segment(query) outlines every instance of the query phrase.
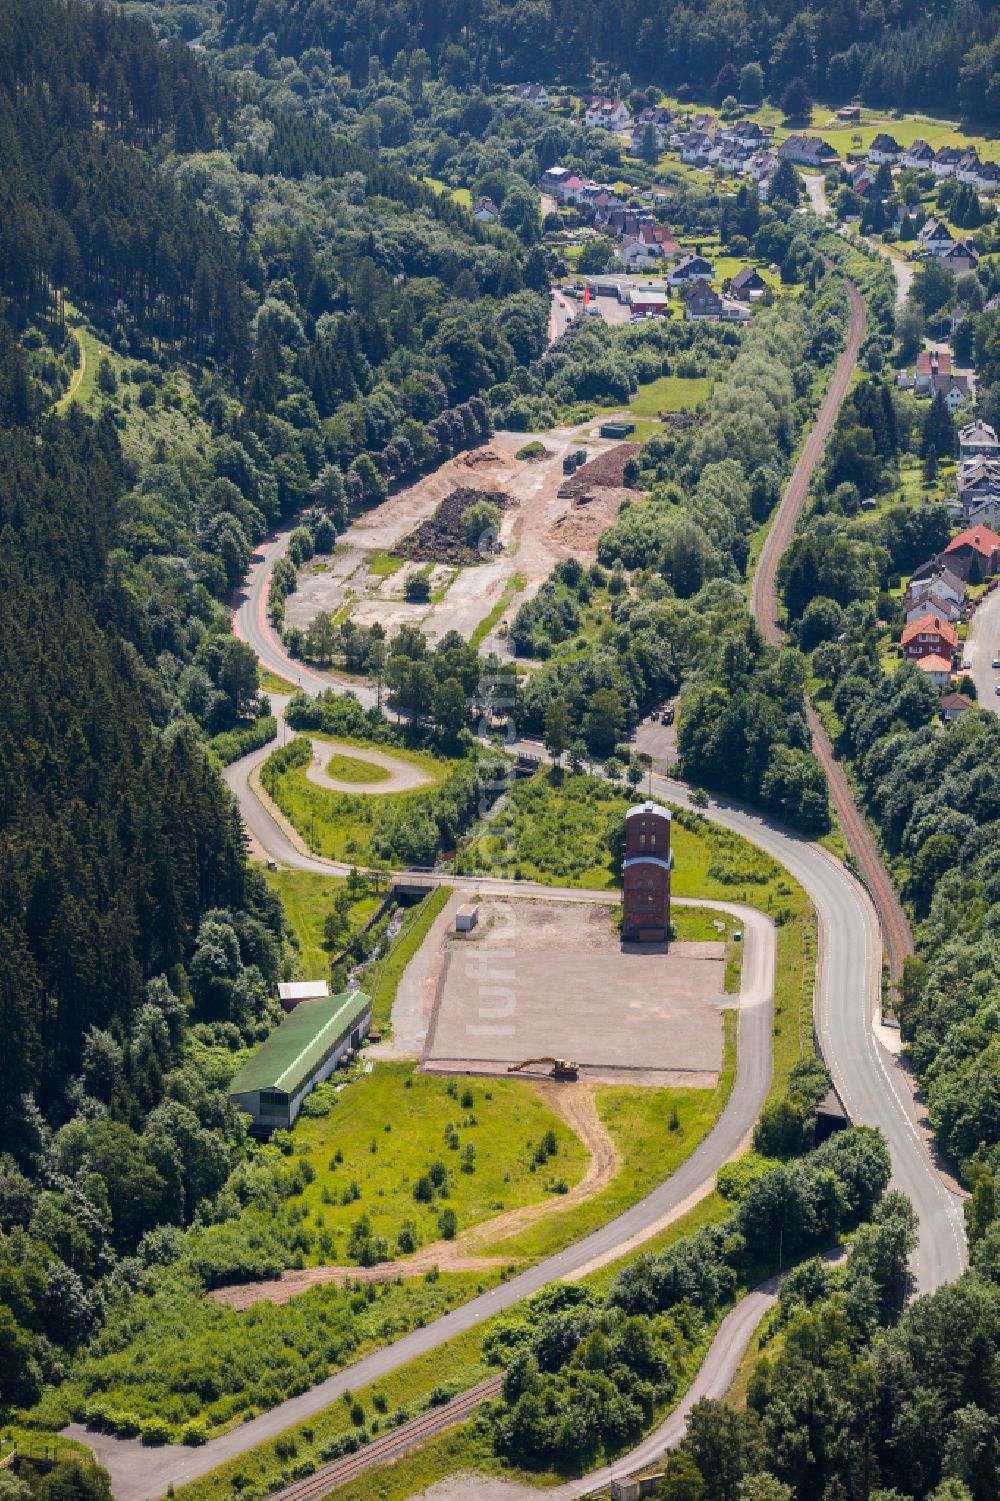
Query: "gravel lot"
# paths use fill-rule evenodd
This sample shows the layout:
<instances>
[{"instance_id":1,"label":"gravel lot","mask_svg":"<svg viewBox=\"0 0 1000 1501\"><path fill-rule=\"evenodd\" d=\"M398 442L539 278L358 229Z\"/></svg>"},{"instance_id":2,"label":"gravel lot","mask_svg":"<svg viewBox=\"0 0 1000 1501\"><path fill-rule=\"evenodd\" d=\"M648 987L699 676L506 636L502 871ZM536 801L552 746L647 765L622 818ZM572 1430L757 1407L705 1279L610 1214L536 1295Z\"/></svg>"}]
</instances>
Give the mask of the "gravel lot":
<instances>
[{"instance_id":1,"label":"gravel lot","mask_svg":"<svg viewBox=\"0 0 1000 1501\"><path fill-rule=\"evenodd\" d=\"M572 1058L582 1066L585 1076L623 1083L714 1085L721 1064L723 1043L721 1008L733 1000L724 996L725 949L722 943L674 943L668 951L622 950L608 907L491 897L480 904L480 927L470 939L446 933L423 1066L445 1070L467 1067L477 1072L504 1072L508 1064L541 1055Z\"/></svg>"}]
</instances>

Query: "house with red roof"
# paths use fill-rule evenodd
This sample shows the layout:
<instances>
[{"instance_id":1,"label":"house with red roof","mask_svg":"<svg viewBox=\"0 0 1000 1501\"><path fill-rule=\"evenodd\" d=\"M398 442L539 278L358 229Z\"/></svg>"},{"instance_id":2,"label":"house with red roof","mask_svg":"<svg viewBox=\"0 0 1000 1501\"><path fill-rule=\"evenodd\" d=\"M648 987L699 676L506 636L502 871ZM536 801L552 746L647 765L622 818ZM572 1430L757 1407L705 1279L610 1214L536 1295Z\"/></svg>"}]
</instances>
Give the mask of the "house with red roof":
<instances>
[{"instance_id":1,"label":"house with red roof","mask_svg":"<svg viewBox=\"0 0 1000 1501\"><path fill-rule=\"evenodd\" d=\"M943 555L944 560L953 560L966 565L966 578L974 557L978 562L979 571L984 576L1000 572L1000 535L985 526L975 526L963 531L948 544Z\"/></svg>"},{"instance_id":2,"label":"house with red roof","mask_svg":"<svg viewBox=\"0 0 1000 1501\"><path fill-rule=\"evenodd\" d=\"M935 687L942 689L947 686L951 678L951 661L939 655L930 655L915 662L916 667L928 677Z\"/></svg>"},{"instance_id":3,"label":"house with red roof","mask_svg":"<svg viewBox=\"0 0 1000 1501\"><path fill-rule=\"evenodd\" d=\"M950 671L950 660L958 647L958 632L956 626L938 615L928 613L906 625L903 630L901 642L904 657L918 663L925 658L937 657L944 658Z\"/></svg>"}]
</instances>

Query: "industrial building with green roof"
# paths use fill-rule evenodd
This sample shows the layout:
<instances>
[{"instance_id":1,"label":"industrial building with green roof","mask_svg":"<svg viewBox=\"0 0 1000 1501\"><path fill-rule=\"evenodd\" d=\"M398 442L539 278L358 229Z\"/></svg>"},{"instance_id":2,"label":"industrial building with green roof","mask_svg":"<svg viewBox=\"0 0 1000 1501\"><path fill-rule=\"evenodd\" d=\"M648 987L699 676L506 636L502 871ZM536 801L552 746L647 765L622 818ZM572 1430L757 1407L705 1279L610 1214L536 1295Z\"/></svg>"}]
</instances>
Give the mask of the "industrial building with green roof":
<instances>
[{"instance_id":1,"label":"industrial building with green roof","mask_svg":"<svg viewBox=\"0 0 1000 1501\"><path fill-rule=\"evenodd\" d=\"M301 1002L275 1029L232 1080L228 1091L252 1118L256 1127L269 1131L278 1128L288 1128L294 1123L304 1100L315 1085L329 1077L343 1057L359 1048L371 1025L371 998L360 990Z\"/></svg>"}]
</instances>

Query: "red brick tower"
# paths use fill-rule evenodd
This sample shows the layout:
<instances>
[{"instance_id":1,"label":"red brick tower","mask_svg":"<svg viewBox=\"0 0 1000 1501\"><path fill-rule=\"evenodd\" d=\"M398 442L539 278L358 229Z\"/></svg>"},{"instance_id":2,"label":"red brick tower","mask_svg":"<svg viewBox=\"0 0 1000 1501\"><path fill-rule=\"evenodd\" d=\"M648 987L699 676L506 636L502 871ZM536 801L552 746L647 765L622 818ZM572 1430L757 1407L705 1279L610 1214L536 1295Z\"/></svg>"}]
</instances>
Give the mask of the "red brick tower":
<instances>
[{"instance_id":1,"label":"red brick tower","mask_svg":"<svg viewBox=\"0 0 1000 1501\"><path fill-rule=\"evenodd\" d=\"M623 913L622 936L624 942L663 943L668 941L670 928L671 814L666 808L650 800L629 809L626 818L625 856L623 866Z\"/></svg>"}]
</instances>

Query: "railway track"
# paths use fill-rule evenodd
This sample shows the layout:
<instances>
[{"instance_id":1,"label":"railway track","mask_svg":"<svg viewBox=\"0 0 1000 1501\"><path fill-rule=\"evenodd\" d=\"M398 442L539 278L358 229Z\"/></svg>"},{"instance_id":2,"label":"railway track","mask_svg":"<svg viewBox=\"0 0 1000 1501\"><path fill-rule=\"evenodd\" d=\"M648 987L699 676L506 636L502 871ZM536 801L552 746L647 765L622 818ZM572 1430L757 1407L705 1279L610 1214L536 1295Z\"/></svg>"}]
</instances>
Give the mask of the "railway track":
<instances>
[{"instance_id":1,"label":"railway track","mask_svg":"<svg viewBox=\"0 0 1000 1501\"><path fill-rule=\"evenodd\" d=\"M430 1409L392 1430L381 1434L356 1452L329 1463L308 1476L273 1494L268 1501L315 1501L369 1468L392 1461L450 1428L468 1420L484 1401L499 1395L502 1377L498 1374L460 1394L441 1407Z\"/></svg>"},{"instance_id":2,"label":"railway track","mask_svg":"<svg viewBox=\"0 0 1000 1501\"><path fill-rule=\"evenodd\" d=\"M812 476L819 463L847 392L868 324L864 303L853 283L845 278L851 309L847 340L816 420L789 481L763 547L751 587L751 611L768 643L780 644L783 634L779 619L776 580L779 563L793 537L807 499ZM913 953L913 940L907 917L882 860L871 831L857 805L842 767L838 764L825 731L815 711L810 706L808 716L814 750L826 774L831 796L846 841L878 914L893 984L899 982L906 956Z\"/></svg>"}]
</instances>

